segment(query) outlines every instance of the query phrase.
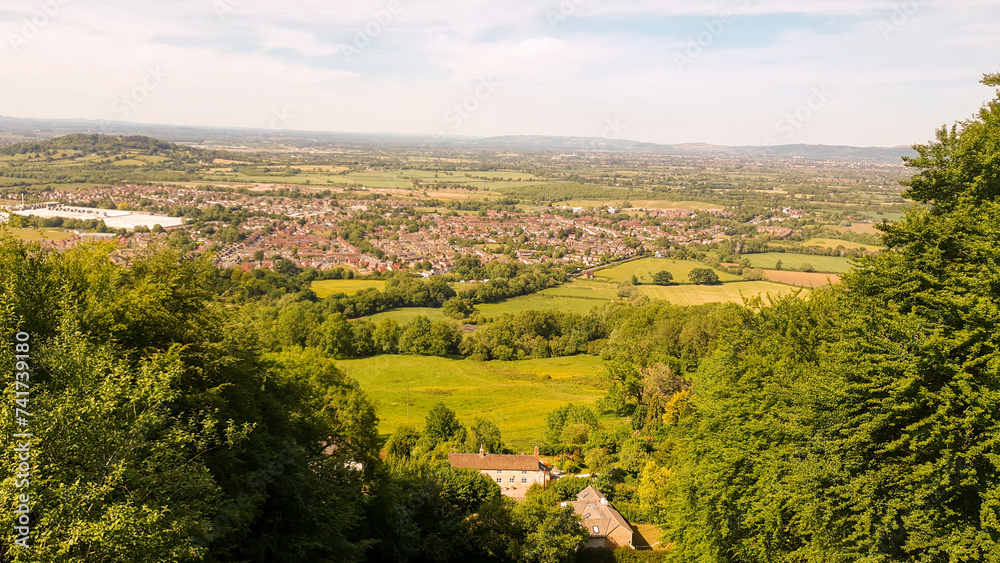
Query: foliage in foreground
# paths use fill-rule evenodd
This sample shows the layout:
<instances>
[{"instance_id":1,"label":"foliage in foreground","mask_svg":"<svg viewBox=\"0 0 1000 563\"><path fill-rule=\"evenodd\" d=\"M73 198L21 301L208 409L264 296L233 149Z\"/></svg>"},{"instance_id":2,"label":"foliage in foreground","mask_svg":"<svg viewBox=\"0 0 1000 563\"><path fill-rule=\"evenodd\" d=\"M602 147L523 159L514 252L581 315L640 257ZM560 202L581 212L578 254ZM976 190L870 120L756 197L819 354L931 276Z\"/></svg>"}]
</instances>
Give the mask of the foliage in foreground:
<instances>
[{"instance_id":1,"label":"foliage in foreground","mask_svg":"<svg viewBox=\"0 0 1000 563\"><path fill-rule=\"evenodd\" d=\"M910 181L908 195L925 206L912 208L903 220L884 229L889 252L863 259L840 286L828 292L816 292L810 302L787 299L773 307L744 312L739 326L695 376L694 414L681 420L671 464L677 475L660 489L666 507L660 518L676 545L672 556L679 561L769 562L773 561L964 562L1000 561L1000 269L1000 100L995 100L960 129L942 130L934 144L916 147L920 156L907 163L921 171ZM987 77L988 84L1000 85L1000 77Z\"/></svg>"}]
</instances>

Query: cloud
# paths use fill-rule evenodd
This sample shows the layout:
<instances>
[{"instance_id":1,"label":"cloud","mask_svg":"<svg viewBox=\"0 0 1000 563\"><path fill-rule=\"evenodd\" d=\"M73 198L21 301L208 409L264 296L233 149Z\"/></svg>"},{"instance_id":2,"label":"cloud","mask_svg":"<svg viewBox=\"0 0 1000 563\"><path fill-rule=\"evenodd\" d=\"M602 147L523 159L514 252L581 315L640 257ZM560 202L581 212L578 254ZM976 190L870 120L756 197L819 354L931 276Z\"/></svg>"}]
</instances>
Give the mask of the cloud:
<instances>
[{"instance_id":1,"label":"cloud","mask_svg":"<svg viewBox=\"0 0 1000 563\"><path fill-rule=\"evenodd\" d=\"M477 135L529 133L599 135L616 119L628 124L624 137L663 142L703 141L734 144L757 143L772 134L776 122L803 103L813 86L827 85L836 95L794 134L796 142L899 145L928 137L935 126L968 116L991 92L976 83L982 72L1000 70L1000 7L992 0L926 1L898 16L905 2L892 0L719 0L699 2L652 0L434 0L397 0L398 8L388 17L389 0L302 0L277 3L262 0L92 1L62 0L60 11L15 51L8 42L40 8L36 0L9 0L0 12L0 73L7 77L0 93L0 114L47 117L111 117L113 103L141 83L150 67L160 67L168 76L128 117L147 122L265 127L276 109L288 108L291 128L426 133L445 125L446 112L473 96L481 78L493 77L498 87L454 132ZM736 15L687 67L679 71L673 57L726 9ZM347 58L342 51L366 28L377 30L357 53Z\"/></svg>"}]
</instances>

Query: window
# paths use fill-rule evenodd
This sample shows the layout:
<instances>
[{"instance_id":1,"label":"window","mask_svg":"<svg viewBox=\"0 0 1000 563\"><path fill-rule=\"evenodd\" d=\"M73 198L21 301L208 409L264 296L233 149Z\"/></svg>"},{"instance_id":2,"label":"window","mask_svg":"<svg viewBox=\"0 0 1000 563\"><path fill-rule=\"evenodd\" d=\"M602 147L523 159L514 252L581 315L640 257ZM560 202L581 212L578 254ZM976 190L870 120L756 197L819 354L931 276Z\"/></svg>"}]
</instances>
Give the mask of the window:
<instances>
[{"instance_id":1,"label":"window","mask_svg":"<svg viewBox=\"0 0 1000 563\"><path fill-rule=\"evenodd\" d=\"M498 469L497 472L497 474L502 474L502 469Z\"/></svg>"},{"instance_id":2,"label":"window","mask_svg":"<svg viewBox=\"0 0 1000 563\"><path fill-rule=\"evenodd\" d=\"M515 483L515 477L510 477L508 482L512 484Z\"/></svg>"},{"instance_id":3,"label":"window","mask_svg":"<svg viewBox=\"0 0 1000 563\"><path fill-rule=\"evenodd\" d=\"M527 473L527 471L526 470L522 470L522 475L526 475Z\"/></svg>"},{"instance_id":4,"label":"window","mask_svg":"<svg viewBox=\"0 0 1000 563\"><path fill-rule=\"evenodd\" d=\"M591 513L588 513L584 515L584 519L589 519L591 517Z\"/></svg>"},{"instance_id":5,"label":"window","mask_svg":"<svg viewBox=\"0 0 1000 563\"><path fill-rule=\"evenodd\" d=\"M497 484L501 484L502 483L502 479L501 477L497 477L496 480Z\"/></svg>"},{"instance_id":6,"label":"window","mask_svg":"<svg viewBox=\"0 0 1000 563\"><path fill-rule=\"evenodd\" d=\"M527 484L527 480L526 478L522 478L521 481L522 484Z\"/></svg>"},{"instance_id":7,"label":"window","mask_svg":"<svg viewBox=\"0 0 1000 563\"><path fill-rule=\"evenodd\" d=\"M594 526L593 528L593 532L596 534L599 533L599 528L598 526Z\"/></svg>"},{"instance_id":8,"label":"window","mask_svg":"<svg viewBox=\"0 0 1000 563\"><path fill-rule=\"evenodd\" d=\"M589 495L589 491L587 491L583 493L580 498L582 499L587 497Z\"/></svg>"}]
</instances>

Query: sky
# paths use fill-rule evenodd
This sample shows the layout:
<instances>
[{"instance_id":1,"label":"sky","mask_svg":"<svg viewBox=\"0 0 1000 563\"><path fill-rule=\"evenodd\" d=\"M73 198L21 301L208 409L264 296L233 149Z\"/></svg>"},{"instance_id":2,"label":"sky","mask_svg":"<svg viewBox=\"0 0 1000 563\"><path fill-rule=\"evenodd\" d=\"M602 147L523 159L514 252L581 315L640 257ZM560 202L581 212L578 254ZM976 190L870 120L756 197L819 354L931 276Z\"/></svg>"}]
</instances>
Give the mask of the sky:
<instances>
[{"instance_id":1,"label":"sky","mask_svg":"<svg viewBox=\"0 0 1000 563\"><path fill-rule=\"evenodd\" d=\"M1000 72L1000 1L994 0L363 0L4 0L0 7L0 116L97 119L159 124L246 127L279 133L285 130L402 133L428 136L556 135L617 138L662 143L700 142L727 145L756 145L793 143L896 146L927 142L939 127L969 118L996 92L978 83L984 72Z\"/></svg>"}]
</instances>

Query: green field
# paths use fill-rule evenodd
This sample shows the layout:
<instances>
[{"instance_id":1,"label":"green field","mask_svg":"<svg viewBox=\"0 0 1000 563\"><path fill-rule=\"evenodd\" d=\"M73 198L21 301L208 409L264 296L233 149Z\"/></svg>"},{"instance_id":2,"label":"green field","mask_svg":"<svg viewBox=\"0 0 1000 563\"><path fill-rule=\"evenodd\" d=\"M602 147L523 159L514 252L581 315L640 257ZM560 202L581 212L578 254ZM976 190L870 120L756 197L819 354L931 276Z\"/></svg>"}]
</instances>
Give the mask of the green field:
<instances>
[{"instance_id":1,"label":"green field","mask_svg":"<svg viewBox=\"0 0 1000 563\"><path fill-rule=\"evenodd\" d=\"M400 324L405 324L420 316L428 317L432 322L445 319L446 317L443 312L443 308L411 307L409 308L394 309L368 317L372 322L378 322L391 319Z\"/></svg>"},{"instance_id":2,"label":"green field","mask_svg":"<svg viewBox=\"0 0 1000 563\"><path fill-rule=\"evenodd\" d=\"M788 253L764 253L760 254L751 254L743 255L743 258L748 259L754 268L774 269L779 259L782 263L782 269L791 270L799 270L803 264L811 264L815 271L827 273L843 273L848 271L851 266L848 258L840 257L807 255Z\"/></svg>"},{"instance_id":3,"label":"green field","mask_svg":"<svg viewBox=\"0 0 1000 563\"><path fill-rule=\"evenodd\" d=\"M589 298L560 295L556 290L562 288L554 288L534 294L516 297L499 303L481 304L476 305L476 309L486 318L491 318L507 313L513 313L532 310L545 311L550 311L554 310L570 312L585 313L595 307L608 303L611 299L599 298Z\"/></svg>"},{"instance_id":4,"label":"green field","mask_svg":"<svg viewBox=\"0 0 1000 563\"><path fill-rule=\"evenodd\" d=\"M765 296L769 295L778 296L794 292L798 289L787 285L763 281L745 281L714 285L680 285L664 286L644 285L639 287L639 291L650 298L664 300L676 305L685 306L691 306L709 303L725 302L742 303L744 299L759 295Z\"/></svg>"},{"instance_id":5,"label":"green field","mask_svg":"<svg viewBox=\"0 0 1000 563\"><path fill-rule=\"evenodd\" d=\"M442 402L455 411L463 424L469 425L475 417L485 417L498 425L506 442L519 451L527 451L541 441L547 413L568 403L593 405L602 394L599 376L603 369L601 360L594 356L582 356L503 362L481 362L417 356L383 356L338 362L339 366L359 383L377 405L380 422L379 433L389 434L399 426L407 424L421 429L427 412L435 403Z\"/></svg>"},{"instance_id":6,"label":"green field","mask_svg":"<svg viewBox=\"0 0 1000 563\"><path fill-rule=\"evenodd\" d=\"M676 260L665 258L643 258L593 272L596 279L601 279L614 282L623 282L630 281L633 275L642 283L652 283L652 273L665 270L670 272L674 278L674 282L682 284L689 283L688 274L693 268L705 268L707 265L694 261ZM717 271L720 281L724 282L740 280L737 276Z\"/></svg>"},{"instance_id":7,"label":"green field","mask_svg":"<svg viewBox=\"0 0 1000 563\"><path fill-rule=\"evenodd\" d=\"M318 297L323 298L335 293L344 293L351 295L365 289L373 288L382 291L385 285L385 281L377 280L352 280L323 280L312 282L310 288L315 292Z\"/></svg>"},{"instance_id":8,"label":"green field","mask_svg":"<svg viewBox=\"0 0 1000 563\"><path fill-rule=\"evenodd\" d=\"M71 238L75 233L71 231L45 229L23 228L13 228L5 227L0 230L0 234L8 233L17 238L27 241L52 240L59 241Z\"/></svg>"},{"instance_id":9,"label":"green field","mask_svg":"<svg viewBox=\"0 0 1000 563\"><path fill-rule=\"evenodd\" d=\"M858 243L836 239L812 238L802 244L807 247L836 248L842 246L847 249L857 249L875 251L883 249L884 247L876 245Z\"/></svg>"}]
</instances>

